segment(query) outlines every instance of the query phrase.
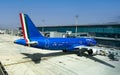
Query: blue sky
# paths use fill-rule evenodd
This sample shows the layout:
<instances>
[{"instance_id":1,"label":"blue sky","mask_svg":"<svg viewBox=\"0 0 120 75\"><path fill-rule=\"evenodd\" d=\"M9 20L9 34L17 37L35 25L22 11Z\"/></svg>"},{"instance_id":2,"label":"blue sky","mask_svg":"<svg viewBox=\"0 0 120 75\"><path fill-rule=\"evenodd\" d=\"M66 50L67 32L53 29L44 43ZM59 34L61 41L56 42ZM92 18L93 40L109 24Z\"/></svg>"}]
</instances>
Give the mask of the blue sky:
<instances>
[{"instance_id":1,"label":"blue sky","mask_svg":"<svg viewBox=\"0 0 120 75\"><path fill-rule=\"evenodd\" d=\"M70 25L75 24L75 16L78 15L79 15L78 22L80 24L99 24L111 22L120 21L120 19L117 18L120 17L120 0L0 0L0 27L18 27L20 26L19 13L22 12L28 14L36 25L38 26L42 26L44 24L43 21L43 20L45 21L45 25Z\"/></svg>"}]
</instances>

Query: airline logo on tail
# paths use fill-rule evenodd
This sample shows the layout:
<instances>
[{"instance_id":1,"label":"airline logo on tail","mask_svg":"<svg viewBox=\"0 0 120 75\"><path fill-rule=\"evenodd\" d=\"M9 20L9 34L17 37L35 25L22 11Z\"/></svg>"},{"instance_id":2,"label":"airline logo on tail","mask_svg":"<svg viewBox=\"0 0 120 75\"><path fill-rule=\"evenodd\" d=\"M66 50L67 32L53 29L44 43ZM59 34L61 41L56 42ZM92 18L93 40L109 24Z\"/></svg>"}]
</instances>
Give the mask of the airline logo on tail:
<instances>
[{"instance_id":1,"label":"airline logo on tail","mask_svg":"<svg viewBox=\"0 0 120 75\"><path fill-rule=\"evenodd\" d=\"M26 39L26 43L27 45L30 41L29 35L28 32L27 21L26 23L25 15L22 13L20 13L20 19L22 27L23 34L25 41Z\"/></svg>"}]
</instances>

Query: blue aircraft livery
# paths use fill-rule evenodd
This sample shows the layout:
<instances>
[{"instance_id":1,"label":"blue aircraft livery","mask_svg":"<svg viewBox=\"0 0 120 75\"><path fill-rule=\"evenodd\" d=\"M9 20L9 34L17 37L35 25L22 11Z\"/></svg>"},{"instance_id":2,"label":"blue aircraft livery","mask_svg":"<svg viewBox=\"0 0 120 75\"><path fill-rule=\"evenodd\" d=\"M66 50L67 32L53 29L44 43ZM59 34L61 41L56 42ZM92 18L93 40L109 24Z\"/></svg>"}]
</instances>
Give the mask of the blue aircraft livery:
<instances>
[{"instance_id":1,"label":"blue aircraft livery","mask_svg":"<svg viewBox=\"0 0 120 75\"><path fill-rule=\"evenodd\" d=\"M78 52L79 55L83 49L87 51L89 55L90 54L94 54L92 53L96 51L91 47L96 45L96 41L92 38L48 38L43 36L35 26L33 22L31 21L30 17L26 14L20 13L20 19L22 28L23 36L25 38L16 40L15 39L14 43L22 45L31 47L44 49L49 50L63 50L63 52L77 50L79 50L79 54Z\"/></svg>"}]
</instances>

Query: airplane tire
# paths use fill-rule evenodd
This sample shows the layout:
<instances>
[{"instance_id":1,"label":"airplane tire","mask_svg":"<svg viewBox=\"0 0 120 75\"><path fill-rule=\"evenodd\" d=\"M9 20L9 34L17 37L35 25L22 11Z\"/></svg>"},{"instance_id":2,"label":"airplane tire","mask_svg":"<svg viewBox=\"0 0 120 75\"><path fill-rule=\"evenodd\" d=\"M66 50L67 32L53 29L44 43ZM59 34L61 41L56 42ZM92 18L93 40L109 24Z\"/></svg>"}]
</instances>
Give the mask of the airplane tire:
<instances>
[{"instance_id":1,"label":"airplane tire","mask_svg":"<svg viewBox=\"0 0 120 75\"><path fill-rule=\"evenodd\" d=\"M63 52L67 52L67 50L62 50Z\"/></svg>"},{"instance_id":2,"label":"airplane tire","mask_svg":"<svg viewBox=\"0 0 120 75\"><path fill-rule=\"evenodd\" d=\"M93 52L91 48L89 51L88 49L88 54L91 55L93 54Z\"/></svg>"},{"instance_id":3,"label":"airplane tire","mask_svg":"<svg viewBox=\"0 0 120 75\"><path fill-rule=\"evenodd\" d=\"M79 54L78 52L77 56L81 56L80 52Z\"/></svg>"},{"instance_id":4,"label":"airplane tire","mask_svg":"<svg viewBox=\"0 0 120 75\"><path fill-rule=\"evenodd\" d=\"M77 54L77 56L82 56L82 51L79 51Z\"/></svg>"}]
</instances>

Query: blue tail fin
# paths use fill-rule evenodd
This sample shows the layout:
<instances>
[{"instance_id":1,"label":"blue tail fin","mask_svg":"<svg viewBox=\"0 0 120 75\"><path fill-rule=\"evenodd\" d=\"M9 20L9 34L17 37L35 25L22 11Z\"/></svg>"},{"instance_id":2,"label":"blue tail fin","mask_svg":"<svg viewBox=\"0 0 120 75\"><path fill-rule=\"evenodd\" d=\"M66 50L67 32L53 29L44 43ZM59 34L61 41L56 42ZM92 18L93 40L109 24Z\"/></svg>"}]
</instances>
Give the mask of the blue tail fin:
<instances>
[{"instance_id":1,"label":"blue tail fin","mask_svg":"<svg viewBox=\"0 0 120 75\"><path fill-rule=\"evenodd\" d=\"M41 33L39 31L35 26L33 22L31 20L28 15L21 13L20 14L20 18L23 32L24 37L28 43L29 42L31 41L29 39L33 37L43 37Z\"/></svg>"}]
</instances>

